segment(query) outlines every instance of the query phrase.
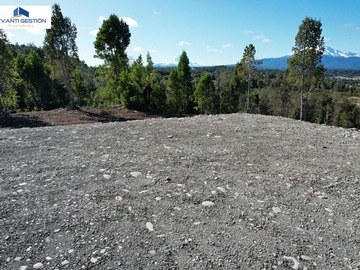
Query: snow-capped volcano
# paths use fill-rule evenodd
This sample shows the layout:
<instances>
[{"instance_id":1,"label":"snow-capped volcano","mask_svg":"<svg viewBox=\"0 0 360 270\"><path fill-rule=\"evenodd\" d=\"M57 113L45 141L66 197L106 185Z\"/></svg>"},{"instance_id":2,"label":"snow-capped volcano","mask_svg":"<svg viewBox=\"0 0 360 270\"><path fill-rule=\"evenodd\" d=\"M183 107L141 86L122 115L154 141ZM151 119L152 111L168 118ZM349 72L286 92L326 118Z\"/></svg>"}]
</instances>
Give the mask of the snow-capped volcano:
<instances>
[{"instance_id":1,"label":"snow-capped volcano","mask_svg":"<svg viewBox=\"0 0 360 270\"><path fill-rule=\"evenodd\" d=\"M325 49L324 55L335 57L343 57L347 58L354 57L360 57L360 53L348 52L343 52L339 50L331 48L332 47L327 46Z\"/></svg>"},{"instance_id":2,"label":"snow-capped volcano","mask_svg":"<svg viewBox=\"0 0 360 270\"><path fill-rule=\"evenodd\" d=\"M176 57L167 61L164 63L158 63L153 66L157 67L176 67L178 64L180 59L180 55ZM201 67L201 65L195 62L190 62L189 65L191 67Z\"/></svg>"}]
</instances>

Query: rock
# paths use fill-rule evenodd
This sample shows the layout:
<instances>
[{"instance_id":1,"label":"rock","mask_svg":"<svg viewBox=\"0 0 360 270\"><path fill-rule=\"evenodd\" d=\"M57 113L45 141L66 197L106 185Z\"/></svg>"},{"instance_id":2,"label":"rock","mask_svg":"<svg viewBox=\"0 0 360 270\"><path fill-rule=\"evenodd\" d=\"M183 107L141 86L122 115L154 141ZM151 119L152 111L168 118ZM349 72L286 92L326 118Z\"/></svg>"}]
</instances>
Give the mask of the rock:
<instances>
[{"instance_id":1,"label":"rock","mask_svg":"<svg viewBox=\"0 0 360 270\"><path fill-rule=\"evenodd\" d=\"M272 207L273 212L277 213L281 213L282 211L280 208L275 206L276 207Z\"/></svg>"},{"instance_id":2,"label":"rock","mask_svg":"<svg viewBox=\"0 0 360 270\"><path fill-rule=\"evenodd\" d=\"M22 266L18 269L21 270L27 270L28 268L28 266Z\"/></svg>"},{"instance_id":3,"label":"rock","mask_svg":"<svg viewBox=\"0 0 360 270\"><path fill-rule=\"evenodd\" d=\"M151 232L154 231L153 224L151 222L147 222L146 224L146 228Z\"/></svg>"},{"instance_id":4,"label":"rock","mask_svg":"<svg viewBox=\"0 0 360 270\"><path fill-rule=\"evenodd\" d=\"M211 207L215 205L215 203L210 201L206 201L202 202L202 205L206 207Z\"/></svg>"},{"instance_id":5,"label":"rock","mask_svg":"<svg viewBox=\"0 0 360 270\"><path fill-rule=\"evenodd\" d=\"M16 261L18 262L22 260L22 257L16 257L15 256L14 261Z\"/></svg>"},{"instance_id":6,"label":"rock","mask_svg":"<svg viewBox=\"0 0 360 270\"><path fill-rule=\"evenodd\" d=\"M136 178L141 176L143 174L141 172L135 171L134 172L130 172L130 174L131 176Z\"/></svg>"},{"instance_id":7,"label":"rock","mask_svg":"<svg viewBox=\"0 0 360 270\"><path fill-rule=\"evenodd\" d=\"M39 263L35 263L33 266L33 269L43 269L44 267L44 266L41 262L37 262Z\"/></svg>"},{"instance_id":8,"label":"rock","mask_svg":"<svg viewBox=\"0 0 360 270\"><path fill-rule=\"evenodd\" d=\"M98 262L98 258L96 257L91 257L90 262L94 264Z\"/></svg>"},{"instance_id":9,"label":"rock","mask_svg":"<svg viewBox=\"0 0 360 270\"><path fill-rule=\"evenodd\" d=\"M104 174L103 177L104 179L109 180L111 179L111 175L107 174Z\"/></svg>"},{"instance_id":10,"label":"rock","mask_svg":"<svg viewBox=\"0 0 360 270\"><path fill-rule=\"evenodd\" d=\"M61 265L64 266L70 263L69 262L68 260L65 260L61 262Z\"/></svg>"},{"instance_id":11,"label":"rock","mask_svg":"<svg viewBox=\"0 0 360 270\"><path fill-rule=\"evenodd\" d=\"M217 187L217 190L222 191L220 192L226 193L226 189L222 187Z\"/></svg>"}]
</instances>

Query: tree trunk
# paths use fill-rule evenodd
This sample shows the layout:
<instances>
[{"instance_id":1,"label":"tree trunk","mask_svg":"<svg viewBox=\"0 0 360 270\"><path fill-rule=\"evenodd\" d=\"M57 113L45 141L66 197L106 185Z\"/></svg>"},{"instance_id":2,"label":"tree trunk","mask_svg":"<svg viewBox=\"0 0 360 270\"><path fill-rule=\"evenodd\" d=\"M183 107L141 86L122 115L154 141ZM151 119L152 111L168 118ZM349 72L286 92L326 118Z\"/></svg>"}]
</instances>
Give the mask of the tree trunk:
<instances>
[{"instance_id":1,"label":"tree trunk","mask_svg":"<svg viewBox=\"0 0 360 270\"><path fill-rule=\"evenodd\" d=\"M248 114L250 110L250 88L251 78L251 74L249 70L248 86L247 94L247 98L246 111Z\"/></svg>"}]
</instances>

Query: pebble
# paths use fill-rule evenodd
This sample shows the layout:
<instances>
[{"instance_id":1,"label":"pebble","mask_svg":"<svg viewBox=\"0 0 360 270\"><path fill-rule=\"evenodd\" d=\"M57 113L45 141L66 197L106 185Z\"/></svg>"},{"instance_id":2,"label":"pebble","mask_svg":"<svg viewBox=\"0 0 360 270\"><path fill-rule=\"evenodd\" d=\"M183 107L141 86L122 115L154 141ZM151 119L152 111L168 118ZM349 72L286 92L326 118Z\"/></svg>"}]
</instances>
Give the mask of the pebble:
<instances>
[{"instance_id":1,"label":"pebble","mask_svg":"<svg viewBox=\"0 0 360 270\"><path fill-rule=\"evenodd\" d=\"M28 268L28 266L22 266L21 265L20 270L27 270Z\"/></svg>"},{"instance_id":2,"label":"pebble","mask_svg":"<svg viewBox=\"0 0 360 270\"><path fill-rule=\"evenodd\" d=\"M276 213L281 213L282 211L280 208L275 206L276 207L272 207L272 210Z\"/></svg>"},{"instance_id":3,"label":"pebble","mask_svg":"<svg viewBox=\"0 0 360 270\"><path fill-rule=\"evenodd\" d=\"M104 174L103 177L104 179L109 180L111 179L111 175L107 174Z\"/></svg>"},{"instance_id":4,"label":"pebble","mask_svg":"<svg viewBox=\"0 0 360 270\"><path fill-rule=\"evenodd\" d=\"M136 178L141 176L143 174L141 172L133 171L135 172L130 172L130 174L131 176Z\"/></svg>"},{"instance_id":5,"label":"pebble","mask_svg":"<svg viewBox=\"0 0 360 270\"><path fill-rule=\"evenodd\" d=\"M222 187L217 187L218 190L224 193L226 193L226 189Z\"/></svg>"},{"instance_id":6,"label":"pebble","mask_svg":"<svg viewBox=\"0 0 360 270\"><path fill-rule=\"evenodd\" d=\"M149 252L151 255L155 255L156 253L156 251L154 250L150 250Z\"/></svg>"},{"instance_id":7,"label":"pebble","mask_svg":"<svg viewBox=\"0 0 360 270\"><path fill-rule=\"evenodd\" d=\"M303 260L310 261L312 258L311 257L304 255L302 255L299 257Z\"/></svg>"},{"instance_id":8,"label":"pebble","mask_svg":"<svg viewBox=\"0 0 360 270\"><path fill-rule=\"evenodd\" d=\"M90 262L94 264L98 262L98 258L96 257L91 257Z\"/></svg>"},{"instance_id":9,"label":"pebble","mask_svg":"<svg viewBox=\"0 0 360 270\"><path fill-rule=\"evenodd\" d=\"M147 222L146 224L146 228L151 232L152 231L154 231L153 224L151 222Z\"/></svg>"},{"instance_id":10,"label":"pebble","mask_svg":"<svg viewBox=\"0 0 360 270\"><path fill-rule=\"evenodd\" d=\"M68 260L63 260L65 261L61 262L61 265L64 266L70 263L69 262Z\"/></svg>"},{"instance_id":11,"label":"pebble","mask_svg":"<svg viewBox=\"0 0 360 270\"><path fill-rule=\"evenodd\" d=\"M202 202L202 205L206 207L210 207L215 205L215 203L210 201L206 201Z\"/></svg>"},{"instance_id":12,"label":"pebble","mask_svg":"<svg viewBox=\"0 0 360 270\"><path fill-rule=\"evenodd\" d=\"M157 201L159 201L163 198L159 197L155 197L156 202Z\"/></svg>"},{"instance_id":13,"label":"pebble","mask_svg":"<svg viewBox=\"0 0 360 270\"><path fill-rule=\"evenodd\" d=\"M43 264L39 262L40 263L35 263L33 266L34 269L43 269L44 267L44 265Z\"/></svg>"},{"instance_id":14,"label":"pebble","mask_svg":"<svg viewBox=\"0 0 360 270\"><path fill-rule=\"evenodd\" d=\"M49 256L48 255L45 259L47 260L45 261L51 261L53 259Z\"/></svg>"},{"instance_id":15,"label":"pebble","mask_svg":"<svg viewBox=\"0 0 360 270\"><path fill-rule=\"evenodd\" d=\"M14 261L16 261L18 262L22 260L22 257L16 257L15 256Z\"/></svg>"}]
</instances>

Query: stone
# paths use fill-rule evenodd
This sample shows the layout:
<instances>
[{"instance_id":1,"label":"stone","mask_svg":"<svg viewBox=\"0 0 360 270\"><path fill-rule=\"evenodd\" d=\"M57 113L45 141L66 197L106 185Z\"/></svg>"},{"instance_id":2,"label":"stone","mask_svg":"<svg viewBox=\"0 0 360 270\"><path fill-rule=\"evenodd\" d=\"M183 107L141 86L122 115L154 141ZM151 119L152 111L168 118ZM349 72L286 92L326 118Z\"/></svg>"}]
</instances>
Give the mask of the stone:
<instances>
[{"instance_id":1,"label":"stone","mask_svg":"<svg viewBox=\"0 0 360 270\"><path fill-rule=\"evenodd\" d=\"M98 258L96 257L91 257L90 262L94 264L98 262Z\"/></svg>"},{"instance_id":2,"label":"stone","mask_svg":"<svg viewBox=\"0 0 360 270\"><path fill-rule=\"evenodd\" d=\"M70 263L69 262L68 260L65 260L61 262L61 265L64 266Z\"/></svg>"},{"instance_id":3,"label":"stone","mask_svg":"<svg viewBox=\"0 0 360 270\"><path fill-rule=\"evenodd\" d=\"M133 171L135 172L130 172L130 174L131 176L136 178L141 176L143 174L141 172Z\"/></svg>"},{"instance_id":4,"label":"stone","mask_svg":"<svg viewBox=\"0 0 360 270\"><path fill-rule=\"evenodd\" d=\"M272 208L273 212L277 213L281 213L282 211L279 207L275 206L273 207Z\"/></svg>"},{"instance_id":5,"label":"stone","mask_svg":"<svg viewBox=\"0 0 360 270\"><path fill-rule=\"evenodd\" d=\"M153 224L151 222L147 222L146 224L146 228L151 232L152 231L154 231Z\"/></svg>"},{"instance_id":6,"label":"stone","mask_svg":"<svg viewBox=\"0 0 360 270\"><path fill-rule=\"evenodd\" d=\"M210 201L206 201L202 202L202 205L206 207L211 207L215 205L215 203Z\"/></svg>"},{"instance_id":7,"label":"stone","mask_svg":"<svg viewBox=\"0 0 360 270\"><path fill-rule=\"evenodd\" d=\"M109 180L111 179L111 175L107 174L104 174L103 177L104 179Z\"/></svg>"},{"instance_id":8,"label":"stone","mask_svg":"<svg viewBox=\"0 0 360 270\"><path fill-rule=\"evenodd\" d=\"M43 269L44 267L44 266L41 262L37 262L39 263L35 263L33 266L33 269Z\"/></svg>"}]
</instances>

